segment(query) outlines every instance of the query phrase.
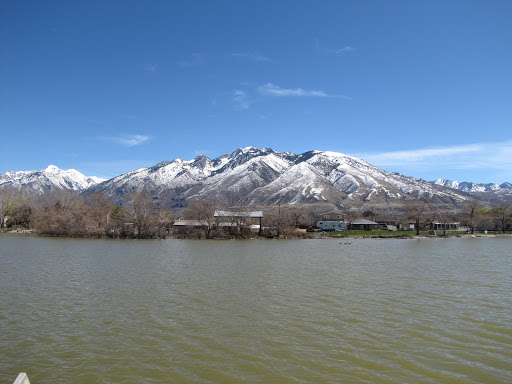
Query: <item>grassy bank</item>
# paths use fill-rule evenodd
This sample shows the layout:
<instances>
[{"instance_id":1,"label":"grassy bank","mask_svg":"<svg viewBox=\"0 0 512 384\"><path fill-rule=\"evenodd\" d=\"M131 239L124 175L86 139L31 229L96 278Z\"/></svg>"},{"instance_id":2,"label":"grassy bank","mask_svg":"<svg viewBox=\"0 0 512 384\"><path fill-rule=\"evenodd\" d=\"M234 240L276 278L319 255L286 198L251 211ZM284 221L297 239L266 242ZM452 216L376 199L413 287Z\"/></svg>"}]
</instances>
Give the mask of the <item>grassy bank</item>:
<instances>
[{"instance_id":1,"label":"grassy bank","mask_svg":"<svg viewBox=\"0 0 512 384\"><path fill-rule=\"evenodd\" d=\"M376 230L367 231L365 230L347 230L349 231L337 232L308 232L307 235L313 238L317 237L348 238L355 237L378 238L413 238L417 236L415 231L398 231ZM466 236L472 236L464 232L456 231L448 231L444 235L442 231L435 231L435 235L430 231L420 231L418 236L423 237L443 237ZM486 235L491 236L498 235L502 235L502 232L488 231L488 233L480 232L475 231L473 235L478 236ZM507 231L506 234L512 234L512 231Z\"/></svg>"}]
</instances>

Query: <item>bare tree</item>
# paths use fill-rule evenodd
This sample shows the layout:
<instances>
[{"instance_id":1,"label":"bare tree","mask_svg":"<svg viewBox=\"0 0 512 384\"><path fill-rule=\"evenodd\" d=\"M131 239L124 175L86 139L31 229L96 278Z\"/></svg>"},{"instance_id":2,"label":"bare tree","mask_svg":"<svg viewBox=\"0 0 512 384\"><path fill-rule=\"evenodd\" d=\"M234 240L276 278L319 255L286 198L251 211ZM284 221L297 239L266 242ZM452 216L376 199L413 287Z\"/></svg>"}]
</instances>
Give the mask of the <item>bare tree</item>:
<instances>
[{"instance_id":1,"label":"bare tree","mask_svg":"<svg viewBox=\"0 0 512 384\"><path fill-rule=\"evenodd\" d=\"M481 205L477 200L471 200L464 204L458 215L465 226L469 229L471 234L473 234L475 229L482 221L483 211Z\"/></svg>"},{"instance_id":2,"label":"bare tree","mask_svg":"<svg viewBox=\"0 0 512 384\"><path fill-rule=\"evenodd\" d=\"M438 220L441 225L441 229L443 233L443 236L446 236L447 231L449 228L449 223L453 221L453 217L452 217L448 215L444 212L445 211L439 210L437 216L436 214L436 219Z\"/></svg>"},{"instance_id":3,"label":"bare tree","mask_svg":"<svg viewBox=\"0 0 512 384\"><path fill-rule=\"evenodd\" d=\"M297 208L293 207L295 208L291 208L286 211L286 220L289 225L295 227L293 228L298 228L302 223L305 217L303 209Z\"/></svg>"},{"instance_id":4,"label":"bare tree","mask_svg":"<svg viewBox=\"0 0 512 384\"><path fill-rule=\"evenodd\" d=\"M407 200L404 205L406 218L414 221L416 233L416 235L419 235L420 230L424 228L431 223L432 219L432 212L430 208L429 204L424 201L420 200Z\"/></svg>"},{"instance_id":5,"label":"bare tree","mask_svg":"<svg viewBox=\"0 0 512 384\"><path fill-rule=\"evenodd\" d=\"M121 207L115 206L110 206L108 214L107 224L106 231L106 236L114 238L127 237L128 234L126 229L127 229L125 224L127 220L127 216L125 211Z\"/></svg>"},{"instance_id":6,"label":"bare tree","mask_svg":"<svg viewBox=\"0 0 512 384\"><path fill-rule=\"evenodd\" d=\"M318 215L316 213L313 209L309 208L304 210L303 219L305 224L309 226L315 226L316 224Z\"/></svg>"},{"instance_id":7,"label":"bare tree","mask_svg":"<svg viewBox=\"0 0 512 384\"><path fill-rule=\"evenodd\" d=\"M169 209L165 208L159 210L157 214L158 232L158 237L163 238L167 237L170 233L175 220L173 215Z\"/></svg>"},{"instance_id":8,"label":"bare tree","mask_svg":"<svg viewBox=\"0 0 512 384\"><path fill-rule=\"evenodd\" d=\"M294 236L298 233L294 230L298 227L305 216L300 208L291 207L283 207L279 205L270 207L264 210L264 215L262 222L263 227L266 228L266 234L278 237L283 236ZM312 223L315 218L311 218Z\"/></svg>"},{"instance_id":9,"label":"bare tree","mask_svg":"<svg viewBox=\"0 0 512 384\"><path fill-rule=\"evenodd\" d=\"M71 191L65 190L59 190L46 194L40 198L39 204L34 216L34 224L37 230L41 233L53 235L74 236L87 236L86 221L87 208L83 196Z\"/></svg>"},{"instance_id":10,"label":"bare tree","mask_svg":"<svg viewBox=\"0 0 512 384\"><path fill-rule=\"evenodd\" d=\"M11 221L14 226L20 226L26 229L30 229L31 219L33 210L32 205L32 200L30 196L26 193L18 193L13 200L12 208L10 213L11 217Z\"/></svg>"},{"instance_id":11,"label":"bare tree","mask_svg":"<svg viewBox=\"0 0 512 384\"><path fill-rule=\"evenodd\" d=\"M6 218L10 215L14 205L14 201L12 193L10 190L4 187L0 192L0 228L1 230L5 229L5 224Z\"/></svg>"},{"instance_id":12,"label":"bare tree","mask_svg":"<svg viewBox=\"0 0 512 384\"><path fill-rule=\"evenodd\" d=\"M504 234L512 218L512 211L510 206L506 206L502 207L497 207L493 208L488 212L493 219L497 228L499 228Z\"/></svg>"},{"instance_id":13,"label":"bare tree","mask_svg":"<svg viewBox=\"0 0 512 384\"><path fill-rule=\"evenodd\" d=\"M195 220L199 222L204 233L205 238L209 239L212 238L212 232L215 228L217 223L214 215L215 207L215 203L211 201L195 201L188 204L185 214L185 218Z\"/></svg>"},{"instance_id":14,"label":"bare tree","mask_svg":"<svg viewBox=\"0 0 512 384\"><path fill-rule=\"evenodd\" d=\"M345 220L347 224L347 228L350 229L352 224L354 221L362 216L362 214L360 211L356 210L349 210L345 215Z\"/></svg>"},{"instance_id":15,"label":"bare tree","mask_svg":"<svg viewBox=\"0 0 512 384\"><path fill-rule=\"evenodd\" d=\"M107 234L111 208L111 199L102 192L94 192L87 197L87 228L89 233L99 237Z\"/></svg>"},{"instance_id":16,"label":"bare tree","mask_svg":"<svg viewBox=\"0 0 512 384\"><path fill-rule=\"evenodd\" d=\"M141 191L132 193L131 197L131 201L128 209L133 221L133 224L136 230L136 236L142 238L149 238L154 236L157 231L155 213L155 208L150 193L145 189Z\"/></svg>"}]
</instances>

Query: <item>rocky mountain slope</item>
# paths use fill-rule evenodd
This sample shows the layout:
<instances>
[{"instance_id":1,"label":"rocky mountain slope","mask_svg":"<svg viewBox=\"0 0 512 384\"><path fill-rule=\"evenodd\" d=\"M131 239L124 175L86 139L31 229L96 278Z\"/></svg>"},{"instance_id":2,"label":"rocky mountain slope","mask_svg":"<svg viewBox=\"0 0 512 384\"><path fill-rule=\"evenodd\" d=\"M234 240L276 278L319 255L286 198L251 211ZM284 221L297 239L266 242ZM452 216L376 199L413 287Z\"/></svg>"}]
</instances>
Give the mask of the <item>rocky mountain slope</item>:
<instances>
[{"instance_id":1,"label":"rocky mountain slope","mask_svg":"<svg viewBox=\"0 0 512 384\"><path fill-rule=\"evenodd\" d=\"M55 189L66 189L81 192L105 180L94 176L88 177L73 169L66 170L62 170L52 164L46 168L40 171L10 171L0 175L0 189L5 187L17 190L23 189L28 192L40 194Z\"/></svg>"},{"instance_id":2,"label":"rocky mountain slope","mask_svg":"<svg viewBox=\"0 0 512 384\"><path fill-rule=\"evenodd\" d=\"M438 179L433 182L435 184L469 193L474 197L481 200L500 204L505 203L512 203L512 184L507 182L501 184L489 183L488 184L469 182L461 182L442 179Z\"/></svg>"},{"instance_id":3,"label":"rocky mountain slope","mask_svg":"<svg viewBox=\"0 0 512 384\"><path fill-rule=\"evenodd\" d=\"M212 160L202 155L189 161L177 159L170 162L162 162L150 168L143 168L119 176L90 188L89 191L101 191L113 197L115 203L121 203L128 194L134 191L145 189L164 205L174 208L184 207L189 200L203 199L214 200L225 206L241 205L246 206L255 206L277 204L321 204L340 208L344 206L358 207L370 202L374 206L399 206L404 199L421 197L440 204L457 205L470 197L467 193L395 173L391 173L378 168L358 158L334 152L311 151L299 155L287 152L282 153L266 148L246 147Z\"/></svg>"},{"instance_id":4,"label":"rocky mountain slope","mask_svg":"<svg viewBox=\"0 0 512 384\"><path fill-rule=\"evenodd\" d=\"M340 153L321 151L311 151L301 154L274 151L268 148L247 147L213 159L201 155L192 160L177 159L163 162L149 168L143 168L123 174L107 181L98 178L85 176L75 170L61 170L54 166L38 171L8 172L0 176L0 188L7 187L41 193L57 188L64 188L85 193L101 191L112 197L114 204L124 204L131 193L135 191L148 190L159 205L180 210L193 200L215 200L219 206L255 206L315 204L326 208L357 208L365 205L377 209L381 208L388 211L402 207L404 199L421 198L446 208L454 208L472 198L493 202L512 202L512 186L509 182L501 185L493 184L462 183L441 179L431 182L385 171L357 158Z\"/></svg>"},{"instance_id":5,"label":"rocky mountain slope","mask_svg":"<svg viewBox=\"0 0 512 384\"><path fill-rule=\"evenodd\" d=\"M507 182L500 185L494 183L490 183L484 184L485 183L463 182L454 181L443 179L438 179L433 182L434 184L455 189L462 191L471 193L482 192L492 192L502 190L512 190L512 184Z\"/></svg>"}]
</instances>

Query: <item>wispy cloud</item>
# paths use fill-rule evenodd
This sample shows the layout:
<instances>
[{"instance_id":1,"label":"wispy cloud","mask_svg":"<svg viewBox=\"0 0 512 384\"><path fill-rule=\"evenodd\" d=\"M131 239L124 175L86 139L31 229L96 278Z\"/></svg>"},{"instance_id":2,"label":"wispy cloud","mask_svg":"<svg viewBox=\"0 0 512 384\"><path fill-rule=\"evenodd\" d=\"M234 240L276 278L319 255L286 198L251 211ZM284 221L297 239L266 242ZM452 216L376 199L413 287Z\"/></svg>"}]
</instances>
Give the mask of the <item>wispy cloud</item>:
<instances>
[{"instance_id":1,"label":"wispy cloud","mask_svg":"<svg viewBox=\"0 0 512 384\"><path fill-rule=\"evenodd\" d=\"M406 167L409 171L420 170L439 170L439 173L448 170L489 170L489 172L505 171L501 174L507 174L512 178L512 140L508 141L470 144L430 148L423 148L412 150L375 153L360 153L355 155L377 166L384 167Z\"/></svg>"},{"instance_id":2,"label":"wispy cloud","mask_svg":"<svg viewBox=\"0 0 512 384\"><path fill-rule=\"evenodd\" d=\"M401 151L386 152L375 154L369 154L365 157L373 160L371 161L387 164L394 164L398 162L420 162L429 161L433 158L452 157L477 153L482 150L482 146L477 144L472 144L472 145L431 148L413 150Z\"/></svg>"},{"instance_id":3,"label":"wispy cloud","mask_svg":"<svg viewBox=\"0 0 512 384\"><path fill-rule=\"evenodd\" d=\"M157 65L155 64L151 64L149 63L144 65L144 71L149 72L156 72L157 70Z\"/></svg>"},{"instance_id":4,"label":"wispy cloud","mask_svg":"<svg viewBox=\"0 0 512 384\"><path fill-rule=\"evenodd\" d=\"M132 147L140 145L148 141L151 137L144 135L135 134L133 135L111 136L101 136L97 138L100 140L105 141L117 144L128 147Z\"/></svg>"},{"instance_id":5,"label":"wispy cloud","mask_svg":"<svg viewBox=\"0 0 512 384\"><path fill-rule=\"evenodd\" d=\"M234 57L246 59L261 62L272 62L272 59L268 57L256 53L250 52L236 52L238 53L233 53L229 54L229 56Z\"/></svg>"},{"instance_id":6,"label":"wispy cloud","mask_svg":"<svg viewBox=\"0 0 512 384\"><path fill-rule=\"evenodd\" d=\"M350 52L355 51L355 48L354 48L350 46L346 46L338 49L328 50L336 55L342 55Z\"/></svg>"},{"instance_id":7,"label":"wispy cloud","mask_svg":"<svg viewBox=\"0 0 512 384\"><path fill-rule=\"evenodd\" d=\"M79 166L80 172L87 175L100 177L101 178L109 179L134 170L153 166L160 160L152 159L141 160L121 159L122 160L106 161L91 161L81 162Z\"/></svg>"},{"instance_id":8,"label":"wispy cloud","mask_svg":"<svg viewBox=\"0 0 512 384\"><path fill-rule=\"evenodd\" d=\"M229 92L223 93L217 93L210 103L216 107L222 100L226 101L226 96L229 103L238 111L242 111L250 109L253 105L267 98L287 98L285 97L296 98L341 98L351 100L350 97L342 95L333 95L321 90L308 90L301 88L283 88L273 83L269 83L259 86L247 83L240 83L238 87Z\"/></svg>"},{"instance_id":9,"label":"wispy cloud","mask_svg":"<svg viewBox=\"0 0 512 384\"><path fill-rule=\"evenodd\" d=\"M327 97L339 98L350 99L350 97L342 95L331 95L321 90L306 90L302 88L298 88L292 89L288 88L282 88L279 86L272 83L268 83L258 87L258 91L260 95L267 96L292 97L318 97L322 98Z\"/></svg>"},{"instance_id":10,"label":"wispy cloud","mask_svg":"<svg viewBox=\"0 0 512 384\"><path fill-rule=\"evenodd\" d=\"M356 50L356 49L348 45L344 46L340 48L332 48L322 47L318 39L315 39L315 48L321 53L325 55L338 56L346 55L347 54Z\"/></svg>"},{"instance_id":11,"label":"wispy cloud","mask_svg":"<svg viewBox=\"0 0 512 384\"><path fill-rule=\"evenodd\" d=\"M292 89L288 89L282 88L272 83L268 83L259 87L258 86L258 90L261 95L286 96L295 96L318 97L328 97L327 93L323 91L309 90L305 90L301 88Z\"/></svg>"},{"instance_id":12,"label":"wispy cloud","mask_svg":"<svg viewBox=\"0 0 512 384\"><path fill-rule=\"evenodd\" d=\"M236 109L240 110L244 110L249 109L253 101L244 90L236 89L234 91L233 89L232 99L235 105Z\"/></svg>"},{"instance_id":13,"label":"wispy cloud","mask_svg":"<svg viewBox=\"0 0 512 384\"><path fill-rule=\"evenodd\" d=\"M203 56L199 53L192 53L191 58L178 62L178 65L182 67L191 67L198 66L202 64L204 60Z\"/></svg>"}]
</instances>

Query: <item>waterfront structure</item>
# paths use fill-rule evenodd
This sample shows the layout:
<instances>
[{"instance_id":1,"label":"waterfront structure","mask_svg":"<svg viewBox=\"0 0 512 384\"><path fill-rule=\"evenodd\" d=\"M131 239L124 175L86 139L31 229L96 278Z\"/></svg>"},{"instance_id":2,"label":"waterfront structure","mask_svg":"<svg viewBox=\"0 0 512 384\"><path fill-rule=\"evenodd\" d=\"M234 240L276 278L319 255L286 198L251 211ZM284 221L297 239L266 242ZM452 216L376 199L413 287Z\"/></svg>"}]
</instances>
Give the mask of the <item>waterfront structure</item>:
<instances>
[{"instance_id":1,"label":"waterfront structure","mask_svg":"<svg viewBox=\"0 0 512 384\"><path fill-rule=\"evenodd\" d=\"M231 233L241 233L245 229L249 229L250 232L256 232L261 234L263 213L262 211L250 211L246 212L232 211L216 210L214 213L218 227L222 227Z\"/></svg>"},{"instance_id":2,"label":"waterfront structure","mask_svg":"<svg viewBox=\"0 0 512 384\"><path fill-rule=\"evenodd\" d=\"M339 211L330 211L332 212L327 212L320 215L321 216L320 219L322 221L344 221L345 219L345 214Z\"/></svg>"},{"instance_id":3,"label":"waterfront structure","mask_svg":"<svg viewBox=\"0 0 512 384\"><path fill-rule=\"evenodd\" d=\"M364 219L356 219L350 223L350 229L353 230L369 230L378 229L380 225L376 222Z\"/></svg>"}]
</instances>

